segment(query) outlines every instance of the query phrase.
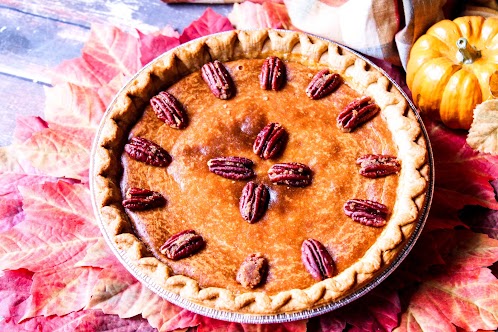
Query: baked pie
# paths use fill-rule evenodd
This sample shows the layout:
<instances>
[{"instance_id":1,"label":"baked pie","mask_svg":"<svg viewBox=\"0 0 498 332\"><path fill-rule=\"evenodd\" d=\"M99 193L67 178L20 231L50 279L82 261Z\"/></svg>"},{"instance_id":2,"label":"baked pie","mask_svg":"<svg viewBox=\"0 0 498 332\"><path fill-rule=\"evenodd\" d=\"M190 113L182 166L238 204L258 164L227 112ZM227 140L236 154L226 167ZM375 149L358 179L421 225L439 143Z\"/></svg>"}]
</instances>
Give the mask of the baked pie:
<instances>
[{"instance_id":1,"label":"baked pie","mask_svg":"<svg viewBox=\"0 0 498 332\"><path fill-rule=\"evenodd\" d=\"M338 301L372 281L394 262L420 225L429 197L431 172L428 146L422 126L405 98L383 73L352 52L334 43L299 32L272 30L226 32L198 39L167 52L142 69L115 98L103 120L94 146L91 177L94 202L106 239L130 269L159 294L177 294L177 304L193 303L203 308L247 314L270 315L314 309Z\"/></svg>"}]
</instances>

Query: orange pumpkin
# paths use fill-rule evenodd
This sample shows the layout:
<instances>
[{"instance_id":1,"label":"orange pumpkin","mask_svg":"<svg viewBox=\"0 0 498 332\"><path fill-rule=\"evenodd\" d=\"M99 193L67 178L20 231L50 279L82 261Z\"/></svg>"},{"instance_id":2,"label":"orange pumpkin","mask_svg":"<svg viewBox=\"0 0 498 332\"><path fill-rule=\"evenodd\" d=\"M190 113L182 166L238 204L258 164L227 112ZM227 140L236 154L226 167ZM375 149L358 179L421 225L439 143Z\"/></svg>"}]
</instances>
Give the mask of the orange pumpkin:
<instances>
[{"instance_id":1,"label":"orange pumpkin","mask_svg":"<svg viewBox=\"0 0 498 332\"><path fill-rule=\"evenodd\" d=\"M452 20L443 20L434 25L416 41L411 50L407 67L407 84L412 93L415 104L419 107L420 111L440 120L449 127L456 128L469 129L473 119L473 111L477 105L484 101L498 96L498 17L486 18L475 16L466 16Z\"/></svg>"}]
</instances>

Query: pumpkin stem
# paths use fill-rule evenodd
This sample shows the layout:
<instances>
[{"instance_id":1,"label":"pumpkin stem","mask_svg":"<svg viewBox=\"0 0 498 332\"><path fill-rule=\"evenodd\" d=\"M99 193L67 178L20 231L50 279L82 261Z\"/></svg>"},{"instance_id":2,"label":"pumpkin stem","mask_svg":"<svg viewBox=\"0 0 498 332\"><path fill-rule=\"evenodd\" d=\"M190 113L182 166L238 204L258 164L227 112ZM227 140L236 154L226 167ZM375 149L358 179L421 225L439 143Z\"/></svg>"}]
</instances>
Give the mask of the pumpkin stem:
<instances>
[{"instance_id":1,"label":"pumpkin stem","mask_svg":"<svg viewBox=\"0 0 498 332\"><path fill-rule=\"evenodd\" d=\"M457 40L456 44L458 49L457 58L459 61L465 64L470 64L474 62L476 60L481 57L481 51L472 46L468 43L467 39L462 37Z\"/></svg>"}]
</instances>

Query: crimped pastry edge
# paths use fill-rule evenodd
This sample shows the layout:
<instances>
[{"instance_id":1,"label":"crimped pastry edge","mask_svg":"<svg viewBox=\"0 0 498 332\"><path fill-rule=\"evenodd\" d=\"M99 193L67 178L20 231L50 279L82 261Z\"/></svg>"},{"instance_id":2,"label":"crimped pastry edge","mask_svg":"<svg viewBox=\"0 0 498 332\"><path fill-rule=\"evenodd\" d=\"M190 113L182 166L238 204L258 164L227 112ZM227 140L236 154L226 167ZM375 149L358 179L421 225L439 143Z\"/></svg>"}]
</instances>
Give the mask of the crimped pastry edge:
<instances>
[{"instance_id":1,"label":"crimped pastry edge","mask_svg":"<svg viewBox=\"0 0 498 332\"><path fill-rule=\"evenodd\" d=\"M161 288L201 306L220 310L258 315L288 313L319 307L342 298L372 279L395 259L414 231L426 201L429 180L428 146L418 121L405 98L381 72L353 53L337 44L299 32L266 29L250 31L232 31L200 38L171 50L154 60L141 71L120 91L104 116L93 150L91 175L92 195L98 216L103 226L104 235L119 254ZM381 113L393 135L403 167L400 174L397 200L389 221L377 241L360 260L338 275L320 282L306 289L293 289L269 296L262 292L250 292L235 294L225 289L213 287L201 289L196 281L186 276L172 274L171 269L148 252L145 246L132 232L131 224L123 207L119 183L120 157L130 129L140 116L143 109L151 97L191 72L198 70L204 63L217 59L224 61L265 57L272 54L311 66L327 66L345 78L358 92L371 96L381 108Z\"/></svg>"}]
</instances>

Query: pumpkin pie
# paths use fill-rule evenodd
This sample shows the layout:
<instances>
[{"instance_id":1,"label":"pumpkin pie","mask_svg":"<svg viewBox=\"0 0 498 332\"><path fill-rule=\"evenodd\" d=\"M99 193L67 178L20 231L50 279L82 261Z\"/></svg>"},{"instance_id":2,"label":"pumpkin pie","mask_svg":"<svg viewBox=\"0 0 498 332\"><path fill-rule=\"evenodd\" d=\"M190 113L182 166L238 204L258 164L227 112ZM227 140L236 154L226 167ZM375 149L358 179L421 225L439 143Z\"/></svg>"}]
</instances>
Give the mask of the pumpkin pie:
<instances>
[{"instance_id":1,"label":"pumpkin pie","mask_svg":"<svg viewBox=\"0 0 498 332\"><path fill-rule=\"evenodd\" d=\"M104 235L115 252L130 270L155 291L180 305L211 310L257 315L272 315L314 309L339 301L374 280L394 263L418 229L428 204L431 174L428 144L421 124L404 96L383 73L352 52L334 43L299 32L272 30L227 32L198 39L167 52L142 69L118 94L102 120L93 151L91 182L94 204Z\"/></svg>"}]
</instances>

